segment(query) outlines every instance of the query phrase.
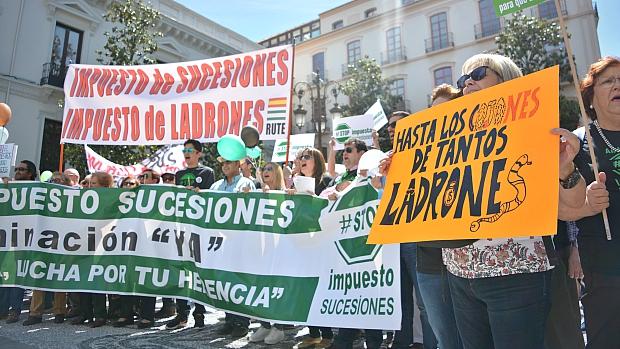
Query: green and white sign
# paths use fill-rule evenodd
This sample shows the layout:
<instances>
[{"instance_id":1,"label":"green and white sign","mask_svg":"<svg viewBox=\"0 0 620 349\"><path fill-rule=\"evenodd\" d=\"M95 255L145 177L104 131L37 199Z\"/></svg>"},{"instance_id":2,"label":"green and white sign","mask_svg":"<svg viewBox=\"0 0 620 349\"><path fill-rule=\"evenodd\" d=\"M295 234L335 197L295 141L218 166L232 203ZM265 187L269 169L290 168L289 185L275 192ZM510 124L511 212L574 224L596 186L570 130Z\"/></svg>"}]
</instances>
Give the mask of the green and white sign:
<instances>
[{"instance_id":1,"label":"green and white sign","mask_svg":"<svg viewBox=\"0 0 620 349\"><path fill-rule=\"evenodd\" d=\"M497 16L499 17L503 16L520 11L532 6L543 3L546 0L494 0L494 6Z\"/></svg>"},{"instance_id":2,"label":"green and white sign","mask_svg":"<svg viewBox=\"0 0 620 349\"><path fill-rule=\"evenodd\" d=\"M333 136L336 140L335 150L340 150L344 149L344 143L351 138L357 138L363 141L370 146L372 145L372 133L374 124L373 115L369 114L347 117L333 120Z\"/></svg>"},{"instance_id":3,"label":"green and white sign","mask_svg":"<svg viewBox=\"0 0 620 349\"><path fill-rule=\"evenodd\" d=\"M400 325L399 245L366 245L366 239L378 205L377 191L365 181L355 183L335 202L313 196L255 192L250 193L194 192L179 187L159 186L142 186L133 190L103 188L80 190L46 183L12 182L0 188L0 285L54 290L160 296L189 299L234 313L268 321L334 327L398 329Z\"/></svg>"},{"instance_id":4,"label":"green and white sign","mask_svg":"<svg viewBox=\"0 0 620 349\"><path fill-rule=\"evenodd\" d=\"M290 136L290 140L291 144L289 148L289 160L294 160L296 155L299 150L311 147L314 147L315 137L315 133L309 133L305 134L296 134ZM286 161L287 143L287 138L284 139L276 140L274 146L274 150L272 156L271 161L277 163Z\"/></svg>"}]
</instances>

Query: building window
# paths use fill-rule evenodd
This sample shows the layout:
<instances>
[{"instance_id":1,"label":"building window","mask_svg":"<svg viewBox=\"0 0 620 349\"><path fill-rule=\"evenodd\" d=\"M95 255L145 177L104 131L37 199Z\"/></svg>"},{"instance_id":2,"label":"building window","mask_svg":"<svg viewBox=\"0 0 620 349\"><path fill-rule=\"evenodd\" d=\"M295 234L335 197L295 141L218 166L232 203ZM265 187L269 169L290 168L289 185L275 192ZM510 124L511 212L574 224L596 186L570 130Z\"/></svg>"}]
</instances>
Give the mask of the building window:
<instances>
[{"instance_id":1,"label":"building window","mask_svg":"<svg viewBox=\"0 0 620 349\"><path fill-rule=\"evenodd\" d=\"M497 17L492 0L479 0L479 10L481 22L476 28L476 39L487 37L499 33L501 28L500 23L500 19Z\"/></svg>"},{"instance_id":2,"label":"building window","mask_svg":"<svg viewBox=\"0 0 620 349\"><path fill-rule=\"evenodd\" d=\"M453 84L452 73L452 68L450 67L442 67L435 70L434 71L434 80L435 86L437 86L441 84L447 84L451 85Z\"/></svg>"},{"instance_id":3,"label":"building window","mask_svg":"<svg viewBox=\"0 0 620 349\"><path fill-rule=\"evenodd\" d=\"M376 15L377 13L377 9L373 7L365 11L365 18L368 18Z\"/></svg>"},{"instance_id":4,"label":"building window","mask_svg":"<svg viewBox=\"0 0 620 349\"><path fill-rule=\"evenodd\" d=\"M324 58L324 52L320 52L312 56L312 71L318 74L321 79L325 79Z\"/></svg>"},{"instance_id":5,"label":"building window","mask_svg":"<svg viewBox=\"0 0 620 349\"><path fill-rule=\"evenodd\" d=\"M538 7L539 17L545 19L552 19L558 17L554 0L550 0L538 5Z\"/></svg>"},{"instance_id":6,"label":"building window","mask_svg":"<svg viewBox=\"0 0 620 349\"><path fill-rule=\"evenodd\" d=\"M402 97L402 99L404 99L405 93L404 83L404 79L395 79L397 80L392 80L390 84L389 85L389 91L390 95Z\"/></svg>"},{"instance_id":7,"label":"building window","mask_svg":"<svg viewBox=\"0 0 620 349\"><path fill-rule=\"evenodd\" d=\"M354 40L356 41L349 42L347 45L347 61L349 65L354 65L357 61L361 59L361 47L360 40Z\"/></svg>"},{"instance_id":8,"label":"building window","mask_svg":"<svg viewBox=\"0 0 620 349\"><path fill-rule=\"evenodd\" d=\"M45 83L55 86L62 87L64 83L65 74L68 66L74 63L80 63L82 44L82 40L83 32L74 29L57 22L55 29L50 62L44 68L44 75L42 79Z\"/></svg>"},{"instance_id":9,"label":"building window","mask_svg":"<svg viewBox=\"0 0 620 349\"><path fill-rule=\"evenodd\" d=\"M400 27L395 27L390 29L386 32L387 52L387 58L386 62L391 63L389 62L394 62L400 60L402 56L401 35Z\"/></svg>"},{"instance_id":10,"label":"building window","mask_svg":"<svg viewBox=\"0 0 620 349\"><path fill-rule=\"evenodd\" d=\"M339 20L337 21L332 23L332 30L336 30L342 28L343 26L343 20Z\"/></svg>"},{"instance_id":11,"label":"building window","mask_svg":"<svg viewBox=\"0 0 620 349\"><path fill-rule=\"evenodd\" d=\"M62 122L46 118L45 117L43 136L41 147L39 167L42 170L53 170L58 168L60 157L60 142L62 126Z\"/></svg>"},{"instance_id":12,"label":"building window","mask_svg":"<svg viewBox=\"0 0 620 349\"><path fill-rule=\"evenodd\" d=\"M433 50L436 50L448 47L449 43L447 21L447 12L442 12L430 17L431 30L432 46Z\"/></svg>"}]
</instances>

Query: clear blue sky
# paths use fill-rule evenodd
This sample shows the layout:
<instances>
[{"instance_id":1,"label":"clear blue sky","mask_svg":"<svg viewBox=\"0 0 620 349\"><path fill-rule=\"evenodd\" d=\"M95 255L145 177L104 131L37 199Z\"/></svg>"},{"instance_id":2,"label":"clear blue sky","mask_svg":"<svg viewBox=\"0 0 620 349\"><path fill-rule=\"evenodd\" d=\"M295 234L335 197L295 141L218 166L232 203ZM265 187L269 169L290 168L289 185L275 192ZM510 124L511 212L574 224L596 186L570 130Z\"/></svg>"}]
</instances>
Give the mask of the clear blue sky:
<instances>
[{"instance_id":1,"label":"clear blue sky","mask_svg":"<svg viewBox=\"0 0 620 349\"><path fill-rule=\"evenodd\" d=\"M185 6L202 15L255 41L261 40L314 19L318 18L318 14L347 2L347 0L214 0L176 0ZM618 33L618 21L620 17L620 0L597 0L600 18L598 30L602 56L613 55L620 56L620 41Z\"/></svg>"}]
</instances>

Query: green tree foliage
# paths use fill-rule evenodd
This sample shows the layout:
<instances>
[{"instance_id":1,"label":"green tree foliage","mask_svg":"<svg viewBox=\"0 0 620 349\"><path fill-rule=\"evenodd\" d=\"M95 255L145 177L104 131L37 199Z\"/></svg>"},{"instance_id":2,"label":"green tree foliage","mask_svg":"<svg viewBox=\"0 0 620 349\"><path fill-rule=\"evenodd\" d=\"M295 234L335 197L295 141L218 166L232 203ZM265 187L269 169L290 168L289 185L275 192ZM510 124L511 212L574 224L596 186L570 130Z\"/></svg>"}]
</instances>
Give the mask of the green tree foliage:
<instances>
[{"instance_id":1,"label":"green tree foliage","mask_svg":"<svg viewBox=\"0 0 620 349\"><path fill-rule=\"evenodd\" d=\"M559 25L554 22L550 22L538 18L526 16L519 12L515 14L513 18L507 21L506 26L496 38L496 43L498 47L498 53L511 58L522 70L524 74L528 74L556 65L560 65L560 75L561 81L572 81L570 70Z\"/></svg>"},{"instance_id":2,"label":"green tree foliage","mask_svg":"<svg viewBox=\"0 0 620 349\"><path fill-rule=\"evenodd\" d=\"M156 30L157 23L161 16L159 12L140 0L125 0L123 1L113 1L110 5L107 12L103 17L109 22L115 24L110 32L104 32L107 40L103 50L97 50L98 57L97 61L102 64L115 65L130 65L153 64L157 61L151 56L158 48L155 38L164 36L162 33Z\"/></svg>"},{"instance_id":3,"label":"green tree foliage","mask_svg":"<svg viewBox=\"0 0 620 349\"><path fill-rule=\"evenodd\" d=\"M343 107L343 116L347 116L362 115L380 98L383 109L388 117L392 111L404 109L404 102L401 96L394 96L390 94L389 88L390 82L382 77L382 71L380 66L375 60L368 57L364 57L348 67L346 80L341 84L340 89L349 99L349 104ZM379 132L379 137L381 148L386 150L391 148L386 127L383 127Z\"/></svg>"},{"instance_id":4,"label":"green tree foliage","mask_svg":"<svg viewBox=\"0 0 620 349\"><path fill-rule=\"evenodd\" d=\"M557 23L526 16L521 13L516 13L512 19L508 21L506 26L496 38L496 42L498 46L498 53L511 58L522 70L525 75L556 65L560 65L560 82L572 82L572 77L566 51L564 47L560 27ZM578 126L580 114L578 102L560 95L560 126L572 130Z\"/></svg>"},{"instance_id":5,"label":"green tree foliage","mask_svg":"<svg viewBox=\"0 0 620 349\"><path fill-rule=\"evenodd\" d=\"M163 36L160 32L156 31L156 24L160 17L160 13L139 0L126 0L122 1L114 1L109 5L107 13L103 15L104 19L113 24L111 32L104 32L107 40L103 50L97 50L98 57L97 61L103 64L112 65L136 65L149 64L157 62L150 55L157 50L157 44L155 38ZM92 146L92 149L110 161L123 165L129 165L137 163L146 158L157 150L158 146L135 146L119 145L117 146ZM88 173L84 149L82 145L67 144L65 148L65 159L83 174Z\"/></svg>"}]
</instances>

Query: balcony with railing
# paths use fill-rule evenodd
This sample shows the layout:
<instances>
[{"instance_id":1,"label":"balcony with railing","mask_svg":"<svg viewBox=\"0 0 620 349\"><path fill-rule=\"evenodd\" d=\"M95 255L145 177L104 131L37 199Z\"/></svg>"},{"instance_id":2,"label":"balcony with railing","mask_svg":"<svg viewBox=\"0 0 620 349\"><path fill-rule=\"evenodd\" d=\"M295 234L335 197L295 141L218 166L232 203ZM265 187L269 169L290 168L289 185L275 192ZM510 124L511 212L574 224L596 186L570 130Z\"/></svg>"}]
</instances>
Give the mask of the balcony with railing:
<instances>
[{"instance_id":1,"label":"balcony with railing","mask_svg":"<svg viewBox=\"0 0 620 349\"><path fill-rule=\"evenodd\" d=\"M43 64L42 77L40 83L42 85L49 85L58 87L63 89L66 74L67 70L67 67L54 63L51 62Z\"/></svg>"},{"instance_id":2,"label":"balcony with railing","mask_svg":"<svg viewBox=\"0 0 620 349\"><path fill-rule=\"evenodd\" d=\"M444 49L451 48L449 47L454 47L453 33L449 32L445 34L432 37L425 40L425 49L426 53L429 53Z\"/></svg>"},{"instance_id":3,"label":"balcony with railing","mask_svg":"<svg viewBox=\"0 0 620 349\"><path fill-rule=\"evenodd\" d=\"M408 60L407 59L406 52L406 48L405 46L401 46L394 49L381 52L381 65L385 65Z\"/></svg>"},{"instance_id":4,"label":"balcony with railing","mask_svg":"<svg viewBox=\"0 0 620 349\"><path fill-rule=\"evenodd\" d=\"M488 20L474 25L475 35L475 39L477 40L494 36L500 32L504 28L504 23L498 18L493 18L495 19Z\"/></svg>"}]
</instances>

